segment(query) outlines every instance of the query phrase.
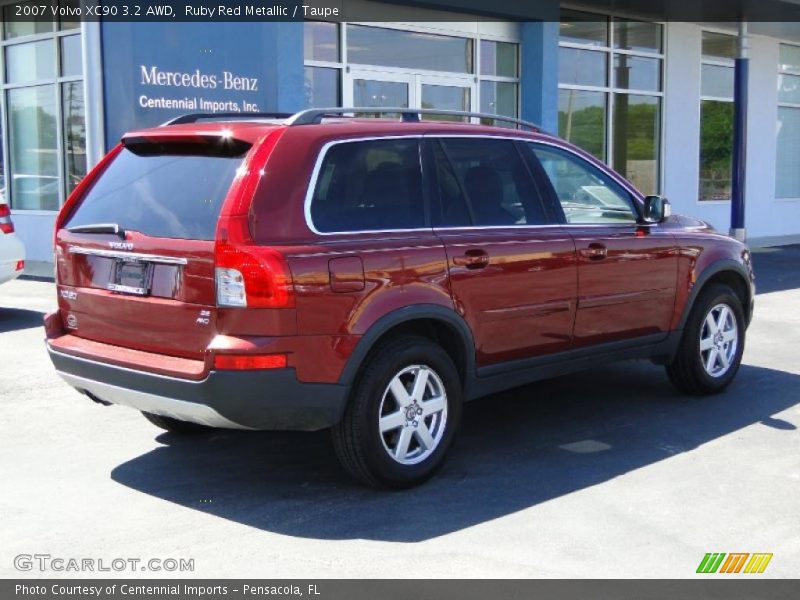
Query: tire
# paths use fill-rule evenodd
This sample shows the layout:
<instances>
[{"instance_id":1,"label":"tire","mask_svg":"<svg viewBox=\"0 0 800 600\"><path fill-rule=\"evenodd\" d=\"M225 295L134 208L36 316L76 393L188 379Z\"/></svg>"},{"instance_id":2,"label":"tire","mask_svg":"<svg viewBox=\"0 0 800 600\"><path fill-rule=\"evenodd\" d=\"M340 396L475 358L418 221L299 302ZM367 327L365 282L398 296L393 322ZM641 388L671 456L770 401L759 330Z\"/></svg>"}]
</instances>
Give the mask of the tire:
<instances>
[{"instance_id":1,"label":"tire","mask_svg":"<svg viewBox=\"0 0 800 600\"><path fill-rule=\"evenodd\" d=\"M188 434L194 434L212 431L214 429L204 425L172 418L142 411L142 414L149 422L158 427L172 433L185 435Z\"/></svg>"},{"instance_id":2,"label":"tire","mask_svg":"<svg viewBox=\"0 0 800 600\"><path fill-rule=\"evenodd\" d=\"M357 378L342 420L332 428L333 443L338 459L347 472L362 483L372 487L401 489L416 486L429 479L442 464L460 423L463 402L461 380L451 358L441 347L424 337L404 336L383 344L367 360Z\"/></svg>"},{"instance_id":3,"label":"tire","mask_svg":"<svg viewBox=\"0 0 800 600\"><path fill-rule=\"evenodd\" d=\"M739 369L745 342L746 323L740 298L728 285L714 284L701 292L689 316L675 358L666 368L669 379L678 390L691 395L708 395L721 392L730 384ZM713 332L723 320L723 331Z\"/></svg>"}]
</instances>

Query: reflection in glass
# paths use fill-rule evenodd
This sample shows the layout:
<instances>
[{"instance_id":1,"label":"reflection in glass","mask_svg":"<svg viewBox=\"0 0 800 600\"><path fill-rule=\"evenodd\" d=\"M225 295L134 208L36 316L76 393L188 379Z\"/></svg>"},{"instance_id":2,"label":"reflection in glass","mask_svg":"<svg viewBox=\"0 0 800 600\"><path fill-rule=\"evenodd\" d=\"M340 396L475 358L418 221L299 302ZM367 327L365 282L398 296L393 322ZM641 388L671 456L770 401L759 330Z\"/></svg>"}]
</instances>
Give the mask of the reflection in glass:
<instances>
[{"instance_id":1,"label":"reflection in glass","mask_svg":"<svg viewBox=\"0 0 800 600\"><path fill-rule=\"evenodd\" d=\"M62 85L62 107L64 151L66 186L67 194L71 193L87 172L86 147L86 132L83 89L82 82L67 82Z\"/></svg>"},{"instance_id":2,"label":"reflection in glass","mask_svg":"<svg viewBox=\"0 0 800 600\"><path fill-rule=\"evenodd\" d=\"M787 44L780 44L780 59L779 70L784 71L791 71L800 72L800 46L789 45Z\"/></svg>"},{"instance_id":3,"label":"reflection in glass","mask_svg":"<svg viewBox=\"0 0 800 600\"><path fill-rule=\"evenodd\" d=\"M336 68L304 67L304 85L305 105L307 108L316 107L332 107L340 105L340 70Z\"/></svg>"},{"instance_id":4,"label":"reflection in glass","mask_svg":"<svg viewBox=\"0 0 800 600\"><path fill-rule=\"evenodd\" d=\"M559 83L564 84L599 86L607 86L606 67L606 53L597 51L575 49L562 47L559 51Z\"/></svg>"},{"instance_id":5,"label":"reflection in glass","mask_svg":"<svg viewBox=\"0 0 800 600\"><path fill-rule=\"evenodd\" d=\"M660 99L656 97L631 94L615 94L614 99L613 146L613 168L631 181L641 191L646 194L657 193L659 185L658 178L660 127Z\"/></svg>"},{"instance_id":6,"label":"reflection in glass","mask_svg":"<svg viewBox=\"0 0 800 600\"><path fill-rule=\"evenodd\" d=\"M704 99L701 103L700 160L700 172L699 195L700 200L728 200L731 196L731 168L733 141L733 115L734 103Z\"/></svg>"},{"instance_id":7,"label":"reflection in glass","mask_svg":"<svg viewBox=\"0 0 800 600\"><path fill-rule=\"evenodd\" d=\"M482 81L480 85L481 103L480 112L515 117L518 115L518 95L517 84L508 82ZM501 126L506 126L513 127L513 125L502 121L495 122L487 119L485 124L495 124Z\"/></svg>"},{"instance_id":8,"label":"reflection in glass","mask_svg":"<svg viewBox=\"0 0 800 600\"><path fill-rule=\"evenodd\" d=\"M73 20L71 17L67 17L59 20L59 30L65 30L76 29L80 27L80 20L78 19ZM81 4L80 0L59 0L58 4L62 7L69 7L72 11L73 15L80 8Z\"/></svg>"},{"instance_id":9,"label":"reflection in glass","mask_svg":"<svg viewBox=\"0 0 800 600\"><path fill-rule=\"evenodd\" d=\"M715 60L724 59L735 59L737 55L737 37L733 35L723 34L714 32L702 31L702 58Z\"/></svg>"},{"instance_id":10,"label":"reflection in glass","mask_svg":"<svg viewBox=\"0 0 800 600\"><path fill-rule=\"evenodd\" d=\"M353 95L355 107L409 107L409 93L408 84L400 82L382 81L362 79L353 79ZM359 116L377 117L375 118L390 116L389 114L367 113Z\"/></svg>"},{"instance_id":11,"label":"reflection in glass","mask_svg":"<svg viewBox=\"0 0 800 600\"><path fill-rule=\"evenodd\" d=\"M6 64L7 72L6 77L8 83L23 83L56 77L54 43L54 39L48 39L35 42L16 44L6 47Z\"/></svg>"},{"instance_id":12,"label":"reflection in glass","mask_svg":"<svg viewBox=\"0 0 800 600\"><path fill-rule=\"evenodd\" d=\"M614 83L617 88L650 91L661 91L661 59L646 58L624 54L614 54Z\"/></svg>"},{"instance_id":13,"label":"reflection in glass","mask_svg":"<svg viewBox=\"0 0 800 600\"><path fill-rule=\"evenodd\" d=\"M800 104L800 76L780 74L778 78L778 84L779 102L795 104Z\"/></svg>"},{"instance_id":14,"label":"reflection in glass","mask_svg":"<svg viewBox=\"0 0 800 600\"><path fill-rule=\"evenodd\" d=\"M473 56L473 43L471 39L357 25L347 25L347 43L348 61L352 63L429 70L468 73L474 73Z\"/></svg>"},{"instance_id":15,"label":"reflection in glass","mask_svg":"<svg viewBox=\"0 0 800 600\"><path fill-rule=\"evenodd\" d=\"M339 47L339 35L337 23L306 21L304 24L304 59L333 62L339 62L340 58Z\"/></svg>"},{"instance_id":16,"label":"reflection in glass","mask_svg":"<svg viewBox=\"0 0 800 600\"><path fill-rule=\"evenodd\" d=\"M10 39L23 36L45 33L53 31L53 24L51 20L33 21L14 21L14 15L16 11L16 6L37 6L43 4L34 0L29 2L19 2L3 7L3 21L5 38Z\"/></svg>"},{"instance_id":17,"label":"reflection in glass","mask_svg":"<svg viewBox=\"0 0 800 600\"><path fill-rule=\"evenodd\" d=\"M776 198L800 198L800 152L800 108L778 107L778 118L776 172Z\"/></svg>"},{"instance_id":18,"label":"reflection in glass","mask_svg":"<svg viewBox=\"0 0 800 600\"><path fill-rule=\"evenodd\" d=\"M576 11L566 10L562 10L561 15L559 33L560 41L563 42L601 46L608 46L608 20L600 16Z\"/></svg>"},{"instance_id":19,"label":"reflection in glass","mask_svg":"<svg viewBox=\"0 0 800 600\"><path fill-rule=\"evenodd\" d=\"M580 147L601 160L605 160L606 105L607 99L607 94L602 92L560 89L559 94L559 136Z\"/></svg>"},{"instance_id":20,"label":"reflection in glass","mask_svg":"<svg viewBox=\"0 0 800 600\"><path fill-rule=\"evenodd\" d=\"M68 77L71 76L80 76L82 72L81 36L77 35L65 36L61 38L61 64L62 76Z\"/></svg>"},{"instance_id":21,"label":"reflection in glass","mask_svg":"<svg viewBox=\"0 0 800 600\"><path fill-rule=\"evenodd\" d=\"M512 77L517 77L518 73L517 58L517 46L516 44L483 40L480 47L481 51L480 66L480 71L481 75Z\"/></svg>"},{"instance_id":22,"label":"reflection in glass","mask_svg":"<svg viewBox=\"0 0 800 600\"><path fill-rule=\"evenodd\" d=\"M662 48L662 26L656 23L632 21L614 21L614 47L618 49L660 53Z\"/></svg>"},{"instance_id":23,"label":"reflection in glass","mask_svg":"<svg viewBox=\"0 0 800 600\"><path fill-rule=\"evenodd\" d=\"M470 89L469 87L422 84L422 89L421 108L427 108L444 110L465 111L470 111ZM455 121L464 121L465 117L459 117L444 115L423 115L423 119L430 120Z\"/></svg>"},{"instance_id":24,"label":"reflection in glass","mask_svg":"<svg viewBox=\"0 0 800 600\"><path fill-rule=\"evenodd\" d=\"M19 209L31 209L56 210L59 205L59 194L56 101L55 85L48 85L8 90L7 99L10 147L11 195L12 207Z\"/></svg>"},{"instance_id":25,"label":"reflection in glass","mask_svg":"<svg viewBox=\"0 0 800 600\"><path fill-rule=\"evenodd\" d=\"M703 64L701 68L701 95L710 97L721 98L733 98L734 78L734 71L733 67Z\"/></svg>"}]
</instances>

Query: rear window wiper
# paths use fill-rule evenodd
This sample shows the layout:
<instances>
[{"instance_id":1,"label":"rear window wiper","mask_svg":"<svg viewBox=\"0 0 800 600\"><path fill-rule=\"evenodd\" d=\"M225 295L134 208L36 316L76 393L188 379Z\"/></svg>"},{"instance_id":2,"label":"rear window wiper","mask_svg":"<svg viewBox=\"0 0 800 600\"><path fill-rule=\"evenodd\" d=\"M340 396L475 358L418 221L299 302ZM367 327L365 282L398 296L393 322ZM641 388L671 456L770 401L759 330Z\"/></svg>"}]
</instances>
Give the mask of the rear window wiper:
<instances>
[{"instance_id":1,"label":"rear window wiper","mask_svg":"<svg viewBox=\"0 0 800 600\"><path fill-rule=\"evenodd\" d=\"M125 231L119 224L113 223L97 223L68 227L67 230L72 233L81 233L104 234L108 233L118 235L120 238L125 239Z\"/></svg>"}]
</instances>

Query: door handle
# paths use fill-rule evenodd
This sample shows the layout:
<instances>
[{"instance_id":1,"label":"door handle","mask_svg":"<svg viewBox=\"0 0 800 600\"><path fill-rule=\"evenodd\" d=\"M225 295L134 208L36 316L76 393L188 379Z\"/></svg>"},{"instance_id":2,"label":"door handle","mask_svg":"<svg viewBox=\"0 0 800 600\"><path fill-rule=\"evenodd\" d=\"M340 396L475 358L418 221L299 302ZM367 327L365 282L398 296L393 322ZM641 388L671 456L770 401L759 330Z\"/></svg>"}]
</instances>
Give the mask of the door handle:
<instances>
[{"instance_id":1,"label":"door handle","mask_svg":"<svg viewBox=\"0 0 800 600\"><path fill-rule=\"evenodd\" d=\"M485 268L490 263L489 255L484 250L478 249L469 249L461 256L457 256L453 257L453 263L457 266L462 266L472 270Z\"/></svg>"},{"instance_id":2,"label":"door handle","mask_svg":"<svg viewBox=\"0 0 800 600\"><path fill-rule=\"evenodd\" d=\"M600 243L590 243L587 248L582 248L580 251L581 256L590 260L600 260L604 259L607 255L607 250L606 246Z\"/></svg>"}]
</instances>

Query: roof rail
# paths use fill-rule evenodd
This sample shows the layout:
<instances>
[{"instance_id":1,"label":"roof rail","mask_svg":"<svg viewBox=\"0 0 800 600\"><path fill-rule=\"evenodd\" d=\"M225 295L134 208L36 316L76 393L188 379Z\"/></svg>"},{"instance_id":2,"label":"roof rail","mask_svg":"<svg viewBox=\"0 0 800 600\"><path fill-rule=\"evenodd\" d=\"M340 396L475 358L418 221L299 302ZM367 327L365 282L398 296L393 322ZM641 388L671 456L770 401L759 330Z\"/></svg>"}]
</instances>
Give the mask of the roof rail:
<instances>
[{"instance_id":1,"label":"roof rail","mask_svg":"<svg viewBox=\"0 0 800 600\"><path fill-rule=\"evenodd\" d=\"M300 111L287 119L286 124L290 126L320 124L324 117L353 113L386 114L400 114L402 122L420 122L420 115L434 115L479 118L512 123L518 128L525 127L537 132L544 132L543 128L537 124L512 117L485 113L462 111L430 109L416 109L401 107L348 107L342 108L335 107L331 108L317 108Z\"/></svg>"},{"instance_id":2,"label":"roof rail","mask_svg":"<svg viewBox=\"0 0 800 600\"><path fill-rule=\"evenodd\" d=\"M290 113L266 112L217 112L215 113L192 113L181 115L162 124L161 126L195 123L202 120L213 120L244 119L287 119L294 116Z\"/></svg>"}]
</instances>

